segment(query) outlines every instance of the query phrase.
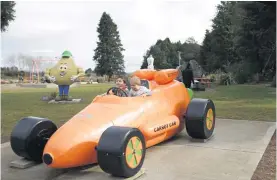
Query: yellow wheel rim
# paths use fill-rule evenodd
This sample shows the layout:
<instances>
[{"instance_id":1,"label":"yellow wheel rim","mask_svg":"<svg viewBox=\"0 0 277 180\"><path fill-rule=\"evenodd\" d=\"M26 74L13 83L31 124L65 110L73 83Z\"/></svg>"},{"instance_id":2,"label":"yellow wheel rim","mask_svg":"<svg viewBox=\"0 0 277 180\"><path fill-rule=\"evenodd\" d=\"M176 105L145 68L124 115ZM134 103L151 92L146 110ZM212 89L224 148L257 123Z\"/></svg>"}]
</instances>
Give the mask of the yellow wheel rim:
<instances>
[{"instance_id":1,"label":"yellow wheel rim","mask_svg":"<svg viewBox=\"0 0 277 180\"><path fill-rule=\"evenodd\" d=\"M135 136L131 138L128 143L125 152L126 162L129 167L132 168L132 169L137 167L140 163L142 159L143 148L141 140L136 136Z\"/></svg>"},{"instance_id":2,"label":"yellow wheel rim","mask_svg":"<svg viewBox=\"0 0 277 180\"><path fill-rule=\"evenodd\" d=\"M208 130L211 130L213 126L214 117L213 112L213 110L211 109L209 109L206 116L206 125Z\"/></svg>"}]
</instances>

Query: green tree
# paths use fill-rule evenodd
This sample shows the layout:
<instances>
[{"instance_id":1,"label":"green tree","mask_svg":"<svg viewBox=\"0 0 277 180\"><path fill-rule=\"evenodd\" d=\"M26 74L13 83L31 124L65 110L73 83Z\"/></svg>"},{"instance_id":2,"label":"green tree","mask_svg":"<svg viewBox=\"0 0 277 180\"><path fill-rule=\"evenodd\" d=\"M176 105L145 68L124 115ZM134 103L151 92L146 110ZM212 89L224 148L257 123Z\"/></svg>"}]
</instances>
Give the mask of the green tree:
<instances>
[{"instance_id":1,"label":"green tree","mask_svg":"<svg viewBox=\"0 0 277 180\"><path fill-rule=\"evenodd\" d=\"M124 61L122 53L124 50L123 46L120 39L119 32L117 29L117 25L115 24L110 16L110 15L105 12L102 15L102 16L98 25L97 32L99 33L98 38L99 38L99 42L97 42L97 48L94 50L95 52L93 59L96 63L95 71L97 75L102 75L100 76L106 75L109 77L109 81L113 75L118 74L124 73L125 69Z\"/></svg>"},{"instance_id":2,"label":"green tree","mask_svg":"<svg viewBox=\"0 0 277 180\"><path fill-rule=\"evenodd\" d=\"M233 44L232 21L232 13L234 9L233 9L236 3L237 2L228 2L222 1L220 5L217 6L218 12L216 16L213 20L213 26L212 24L213 30L212 35L213 41L213 45L212 52L216 54L216 58L214 63L213 63L215 67L220 69L224 71L226 71L225 67L226 65L235 61L234 57Z\"/></svg>"},{"instance_id":3,"label":"green tree","mask_svg":"<svg viewBox=\"0 0 277 180\"><path fill-rule=\"evenodd\" d=\"M185 43L190 44L197 44L197 41L193 38L195 37L189 37L185 42Z\"/></svg>"},{"instance_id":4,"label":"green tree","mask_svg":"<svg viewBox=\"0 0 277 180\"><path fill-rule=\"evenodd\" d=\"M154 60L154 67L157 69L164 69L172 67L170 66L172 65L168 63L168 58L167 56L170 51L171 42L170 42L169 38L166 38L164 41L160 40L157 41L155 45L151 46L149 50L147 50L147 51L143 58L143 62L141 68L147 68L147 58L151 55L153 56Z\"/></svg>"},{"instance_id":5,"label":"green tree","mask_svg":"<svg viewBox=\"0 0 277 180\"><path fill-rule=\"evenodd\" d=\"M213 61L212 44L212 35L210 31L208 30L206 30L205 36L203 41L203 45L201 46L200 51L199 63L203 68L206 71L211 73L214 68L212 64L211 64Z\"/></svg>"},{"instance_id":6,"label":"green tree","mask_svg":"<svg viewBox=\"0 0 277 180\"><path fill-rule=\"evenodd\" d=\"M181 59L182 59L181 63L182 65L182 61L188 61L194 59L194 60L198 60L199 53L200 49L200 45L195 41L193 37L191 37L184 43L183 44L179 41L175 43L171 42L169 38L167 38L163 40L157 40L156 44L151 46L146 52L144 56L143 57L143 61L141 67L142 69L147 68L147 58L151 55L153 56L154 60L154 66L156 69L160 69L175 68L180 65L179 64L179 59L178 52L181 52Z\"/></svg>"},{"instance_id":7,"label":"green tree","mask_svg":"<svg viewBox=\"0 0 277 180\"><path fill-rule=\"evenodd\" d=\"M14 12L15 14L14 6L17 4L13 1L1 1L1 32L2 32L6 31L8 26L9 26L10 21L13 21L15 17Z\"/></svg>"},{"instance_id":8,"label":"green tree","mask_svg":"<svg viewBox=\"0 0 277 180\"><path fill-rule=\"evenodd\" d=\"M238 15L239 25L236 29L235 47L240 58L251 67L249 74L259 74L263 76L268 76L272 79L274 77L276 70L276 2L274 1L272 2L240 2L237 7L240 8L240 14Z\"/></svg>"},{"instance_id":9,"label":"green tree","mask_svg":"<svg viewBox=\"0 0 277 180\"><path fill-rule=\"evenodd\" d=\"M237 2L226 2L222 1L217 7L217 12L216 16L212 19L212 30L210 31L206 30L205 38L201 47L200 53L199 62L207 72L212 72L220 70L227 72L229 70L228 66L233 63L239 61L234 48L234 44L233 40L235 36L234 30L235 28L234 24L236 19L236 10L237 12L236 6Z\"/></svg>"},{"instance_id":10,"label":"green tree","mask_svg":"<svg viewBox=\"0 0 277 180\"><path fill-rule=\"evenodd\" d=\"M244 83L250 80L253 81L260 77L266 78L271 81L276 73L276 2L244 2L222 2L217 7L218 12L213 20L212 31L206 31L205 37L200 52L200 64L209 72L213 72L217 70L222 70L229 74L231 74L238 83Z\"/></svg>"},{"instance_id":11,"label":"green tree","mask_svg":"<svg viewBox=\"0 0 277 180\"><path fill-rule=\"evenodd\" d=\"M181 56L182 62L189 62L190 60L194 60L199 61L200 46L195 40L193 37L189 37L185 42L185 43L182 44L180 48L179 48L181 52Z\"/></svg>"},{"instance_id":12,"label":"green tree","mask_svg":"<svg viewBox=\"0 0 277 180\"><path fill-rule=\"evenodd\" d=\"M141 69L146 69L148 65L147 60L147 59L150 55L150 50L147 50L147 51L143 57L143 61L141 67ZM153 46L150 47L150 48L151 49Z\"/></svg>"},{"instance_id":13,"label":"green tree","mask_svg":"<svg viewBox=\"0 0 277 180\"><path fill-rule=\"evenodd\" d=\"M85 73L87 76L91 76L91 75L93 72L94 71L90 68L88 68L85 72Z\"/></svg>"}]
</instances>

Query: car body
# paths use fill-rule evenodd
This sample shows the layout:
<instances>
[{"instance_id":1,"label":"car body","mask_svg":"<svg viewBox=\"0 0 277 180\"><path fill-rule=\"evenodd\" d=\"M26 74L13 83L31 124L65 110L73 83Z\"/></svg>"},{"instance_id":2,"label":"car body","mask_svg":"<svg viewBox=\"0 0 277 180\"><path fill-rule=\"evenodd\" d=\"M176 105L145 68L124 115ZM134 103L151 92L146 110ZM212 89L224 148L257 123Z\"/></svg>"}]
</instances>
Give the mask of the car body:
<instances>
[{"instance_id":1,"label":"car body","mask_svg":"<svg viewBox=\"0 0 277 180\"><path fill-rule=\"evenodd\" d=\"M180 132L184 127L184 122L179 121L184 114L189 102L189 96L183 84L173 80L172 82L165 85L156 86L152 88L152 96L142 97L120 97L112 95L108 96L98 97L84 109L73 117L58 130L49 140L44 149L44 154L51 154L54 158L53 163L49 165L50 167L61 168L73 167L93 163L97 163L96 151L93 151L97 145L101 135L109 126L122 126L138 128L144 135L146 142L146 147L149 147L159 143L167 139ZM148 82L153 86L154 83ZM70 159L66 157L71 157Z\"/></svg>"}]
</instances>

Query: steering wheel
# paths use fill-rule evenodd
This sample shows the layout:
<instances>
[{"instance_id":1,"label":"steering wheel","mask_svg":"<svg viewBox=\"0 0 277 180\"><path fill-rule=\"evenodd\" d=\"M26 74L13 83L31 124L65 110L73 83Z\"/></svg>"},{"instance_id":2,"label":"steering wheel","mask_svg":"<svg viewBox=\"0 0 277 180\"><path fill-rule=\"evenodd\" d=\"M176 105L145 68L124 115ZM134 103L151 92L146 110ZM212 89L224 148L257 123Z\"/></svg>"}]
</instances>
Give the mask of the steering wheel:
<instances>
[{"instance_id":1,"label":"steering wheel","mask_svg":"<svg viewBox=\"0 0 277 180\"><path fill-rule=\"evenodd\" d=\"M109 89L108 89L107 93L108 95L111 90L113 94L120 97L128 97L128 94L123 90L117 87L113 87Z\"/></svg>"}]
</instances>

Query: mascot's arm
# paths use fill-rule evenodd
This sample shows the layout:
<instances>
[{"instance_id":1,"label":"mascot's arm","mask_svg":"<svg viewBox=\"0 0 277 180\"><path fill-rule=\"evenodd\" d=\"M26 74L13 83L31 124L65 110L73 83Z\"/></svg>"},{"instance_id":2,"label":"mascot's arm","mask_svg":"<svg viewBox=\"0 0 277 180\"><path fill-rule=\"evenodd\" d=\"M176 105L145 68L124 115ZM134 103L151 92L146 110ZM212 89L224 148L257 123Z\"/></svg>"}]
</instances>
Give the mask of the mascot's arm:
<instances>
[{"instance_id":1,"label":"mascot's arm","mask_svg":"<svg viewBox=\"0 0 277 180\"><path fill-rule=\"evenodd\" d=\"M51 69L47 68L46 67L45 74L44 76L49 79L50 77L50 70Z\"/></svg>"},{"instance_id":2,"label":"mascot's arm","mask_svg":"<svg viewBox=\"0 0 277 180\"><path fill-rule=\"evenodd\" d=\"M79 67L77 71L78 75L77 73L77 77L81 77L85 76L85 73L83 69Z\"/></svg>"}]
</instances>

